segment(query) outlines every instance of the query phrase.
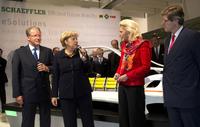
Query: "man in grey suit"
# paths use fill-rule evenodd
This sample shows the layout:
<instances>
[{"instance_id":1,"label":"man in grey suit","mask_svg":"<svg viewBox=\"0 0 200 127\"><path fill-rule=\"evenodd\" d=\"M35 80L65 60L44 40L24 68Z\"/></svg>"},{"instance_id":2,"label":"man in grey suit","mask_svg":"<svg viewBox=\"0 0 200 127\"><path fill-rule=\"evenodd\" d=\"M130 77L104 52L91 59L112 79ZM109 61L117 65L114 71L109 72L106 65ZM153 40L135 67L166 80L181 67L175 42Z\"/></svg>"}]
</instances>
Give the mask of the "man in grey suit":
<instances>
[{"instance_id":1,"label":"man in grey suit","mask_svg":"<svg viewBox=\"0 0 200 127\"><path fill-rule=\"evenodd\" d=\"M13 95L15 99L16 97L16 102L21 105L23 106L22 117L22 127L34 127L34 123L36 111L36 108L39 107L40 121L40 127L50 127L50 89L49 74L52 69L53 54L51 50L51 49L41 46L40 47L41 39L41 29L35 26L33 26L26 29L26 32L28 44L28 45L20 48L16 50L13 57L12 66L12 75Z\"/></svg>"},{"instance_id":2,"label":"man in grey suit","mask_svg":"<svg viewBox=\"0 0 200 127\"><path fill-rule=\"evenodd\" d=\"M161 13L163 20L162 24L165 31L172 33L165 39L165 49L164 64L163 81L164 99L164 103L167 108L170 123L171 127L200 127L200 68L200 34L197 32L188 29L183 26L184 20L184 13L182 7L178 5L173 5L164 9Z\"/></svg>"}]
</instances>

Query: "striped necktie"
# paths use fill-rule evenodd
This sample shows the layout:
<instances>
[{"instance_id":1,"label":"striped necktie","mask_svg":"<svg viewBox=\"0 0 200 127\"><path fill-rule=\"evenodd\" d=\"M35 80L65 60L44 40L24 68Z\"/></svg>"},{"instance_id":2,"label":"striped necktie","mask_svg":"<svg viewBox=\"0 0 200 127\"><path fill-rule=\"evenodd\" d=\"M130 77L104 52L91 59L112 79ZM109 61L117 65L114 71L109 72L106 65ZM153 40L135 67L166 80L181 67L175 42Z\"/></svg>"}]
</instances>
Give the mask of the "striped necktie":
<instances>
[{"instance_id":1,"label":"striped necktie","mask_svg":"<svg viewBox=\"0 0 200 127\"><path fill-rule=\"evenodd\" d=\"M39 49L35 48L33 50L33 55L36 60L38 60L38 56L36 51Z\"/></svg>"}]
</instances>

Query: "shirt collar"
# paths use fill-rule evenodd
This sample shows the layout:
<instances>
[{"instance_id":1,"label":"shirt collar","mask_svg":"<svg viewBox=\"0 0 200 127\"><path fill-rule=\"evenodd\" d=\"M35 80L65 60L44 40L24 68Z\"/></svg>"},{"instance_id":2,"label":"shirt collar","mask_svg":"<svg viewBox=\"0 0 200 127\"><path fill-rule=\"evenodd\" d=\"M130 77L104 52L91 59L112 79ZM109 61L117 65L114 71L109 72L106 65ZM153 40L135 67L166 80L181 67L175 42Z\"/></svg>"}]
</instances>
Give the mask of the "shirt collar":
<instances>
[{"instance_id":1,"label":"shirt collar","mask_svg":"<svg viewBox=\"0 0 200 127\"><path fill-rule=\"evenodd\" d=\"M183 27L182 25L174 34L176 38L177 38L181 31L182 31ZM173 33L172 32L172 34L173 34Z\"/></svg>"},{"instance_id":2,"label":"shirt collar","mask_svg":"<svg viewBox=\"0 0 200 127\"><path fill-rule=\"evenodd\" d=\"M39 51L39 46L35 47L30 44L28 44L31 51L33 51L34 48L37 48Z\"/></svg>"}]
</instances>

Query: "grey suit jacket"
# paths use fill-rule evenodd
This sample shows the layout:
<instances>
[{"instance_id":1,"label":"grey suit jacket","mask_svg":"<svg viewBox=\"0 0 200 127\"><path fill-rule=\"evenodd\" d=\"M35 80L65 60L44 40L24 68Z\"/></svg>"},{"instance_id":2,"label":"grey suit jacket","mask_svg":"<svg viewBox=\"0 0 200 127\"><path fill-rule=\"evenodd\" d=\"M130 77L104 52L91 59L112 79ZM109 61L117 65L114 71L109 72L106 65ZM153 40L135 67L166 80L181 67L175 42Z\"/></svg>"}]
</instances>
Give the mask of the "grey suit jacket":
<instances>
[{"instance_id":1,"label":"grey suit jacket","mask_svg":"<svg viewBox=\"0 0 200 127\"><path fill-rule=\"evenodd\" d=\"M175 43L172 48L168 55L168 48L170 40L170 36L166 39L165 44L164 68L163 77L164 101L165 105L170 107L187 108L193 108L199 106L200 106L200 99L199 101L200 95L200 34L197 32L192 31L184 27L175 41Z\"/></svg>"},{"instance_id":2,"label":"grey suit jacket","mask_svg":"<svg viewBox=\"0 0 200 127\"><path fill-rule=\"evenodd\" d=\"M49 76L49 72L38 72L37 69L37 62L31 52L29 46L25 46L16 50L13 56L12 65L12 77L13 93L13 97L22 96L23 96L25 101L28 102L48 101L50 100L50 87ZM49 67L51 71L52 70L52 66L53 56L51 49L45 48L47 47L40 46L40 53L39 62L43 63Z\"/></svg>"}]
</instances>

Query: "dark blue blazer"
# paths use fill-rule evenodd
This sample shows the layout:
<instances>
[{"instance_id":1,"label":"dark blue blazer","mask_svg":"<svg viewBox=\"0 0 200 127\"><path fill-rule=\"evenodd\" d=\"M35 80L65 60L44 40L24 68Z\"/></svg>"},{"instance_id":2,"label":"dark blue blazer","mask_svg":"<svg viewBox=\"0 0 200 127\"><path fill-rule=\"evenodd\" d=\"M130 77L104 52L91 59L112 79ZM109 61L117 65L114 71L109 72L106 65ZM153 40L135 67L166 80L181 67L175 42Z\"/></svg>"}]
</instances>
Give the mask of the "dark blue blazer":
<instances>
[{"instance_id":1,"label":"dark blue blazer","mask_svg":"<svg viewBox=\"0 0 200 127\"><path fill-rule=\"evenodd\" d=\"M109 68L108 66L109 70L109 72L108 73L110 74L106 76L113 77L114 76L117 70L119 64L120 58L120 56L113 52L112 52L108 54L108 58Z\"/></svg>"},{"instance_id":2,"label":"dark blue blazer","mask_svg":"<svg viewBox=\"0 0 200 127\"><path fill-rule=\"evenodd\" d=\"M152 61L156 62L160 64L163 64L164 62L164 44L160 44L160 50L158 56L158 57L157 59L156 53L154 49L154 47L152 47L152 59L150 60L154 60ZM152 63L151 66L154 67L161 67Z\"/></svg>"},{"instance_id":3,"label":"dark blue blazer","mask_svg":"<svg viewBox=\"0 0 200 127\"><path fill-rule=\"evenodd\" d=\"M12 77L13 93L13 97L22 96L23 96L25 101L28 102L32 102L49 101L50 99L50 87L49 76L49 72L38 72L37 69L37 62L32 54L31 50L30 50L29 46L25 46L16 50L14 53L12 61ZM53 55L51 49L41 46L40 47L40 51L39 62L43 63L47 66L48 66L51 72L52 69Z\"/></svg>"},{"instance_id":4,"label":"dark blue blazer","mask_svg":"<svg viewBox=\"0 0 200 127\"><path fill-rule=\"evenodd\" d=\"M5 83L9 81L8 80L7 76L5 72L7 62L4 58L0 57L0 85Z\"/></svg>"},{"instance_id":5,"label":"dark blue blazer","mask_svg":"<svg viewBox=\"0 0 200 127\"><path fill-rule=\"evenodd\" d=\"M89 94L91 94L92 89L87 75L90 71L91 70L90 63L89 59L83 62L80 57L78 52L77 51L73 57L71 57L67 56L64 51L64 49L54 56L54 62L53 66L54 70L53 77L52 92L52 96L54 97L58 97L58 96L62 99L70 99L80 97Z\"/></svg>"},{"instance_id":6,"label":"dark blue blazer","mask_svg":"<svg viewBox=\"0 0 200 127\"><path fill-rule=\"evenodd\" d=\"M108 59L107 59L103 57L103 59L102 63L99 63L99 61L92 61L92 71L96 73L98 73L102 76L100 77L108 77L109 75L109 63Z\"/></svg>"},{"instance_id":7,"label":"dark blue blazer","mask_svg":"<svg viewBox=\"0 0 200 127\"><path fill-rule=\"evenodd\" d=\"M175 41L175 43L172 48L168 55L168 48L170 41L170 35L165 41L165 50L164 63L163 82L164 96L164 100L165 106L171 107L184 108L193 108L199 106L200 106L200 34L197 32L192 31L184 27Z\"/></svg>"}]
</instances>

